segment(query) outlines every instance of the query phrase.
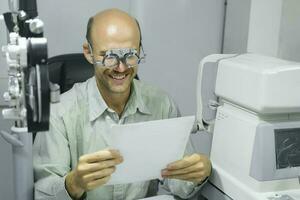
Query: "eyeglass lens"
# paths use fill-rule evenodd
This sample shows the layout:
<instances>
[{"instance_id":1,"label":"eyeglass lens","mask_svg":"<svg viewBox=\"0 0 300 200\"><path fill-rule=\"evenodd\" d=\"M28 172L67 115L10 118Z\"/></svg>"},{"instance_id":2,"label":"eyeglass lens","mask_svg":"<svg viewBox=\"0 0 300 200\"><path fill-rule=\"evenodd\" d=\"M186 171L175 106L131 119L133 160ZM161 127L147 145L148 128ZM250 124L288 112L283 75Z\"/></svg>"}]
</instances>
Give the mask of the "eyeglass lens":
<instances>
[{"instance_id":1,"label":"eyeglass lens","mask_svg":"<svg viewBox=\"0 0 300 200\"><path fill-rule=\"evenodd\" d=\"M114 54L106 56L103 61L104 66L109 67L113 67L119 64L120 60L121 61L128 66L131 67L138 64L138 59L137 55L133 54L129 53L131 54L127 54L122 58L121 59L118 55Z\"/></svg>"}]
</instances>

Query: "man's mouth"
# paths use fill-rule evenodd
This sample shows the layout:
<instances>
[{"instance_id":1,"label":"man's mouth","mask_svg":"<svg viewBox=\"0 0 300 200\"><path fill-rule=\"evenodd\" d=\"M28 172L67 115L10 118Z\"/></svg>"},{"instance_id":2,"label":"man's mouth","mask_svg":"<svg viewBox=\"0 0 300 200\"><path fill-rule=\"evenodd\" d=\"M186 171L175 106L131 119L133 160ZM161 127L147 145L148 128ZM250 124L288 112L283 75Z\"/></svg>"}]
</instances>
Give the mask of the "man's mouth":
<instances>
[{"instance_id":1,"label":"man's mouth","mask_svg":"<svg viewBox=\"0 0 300 200\"><path fill-rule=\"evenodd\" d=\"M118 80L122 80L127 76L124 74L120 75L111 75L112 78Z\"/></svg>"}]
</instances>

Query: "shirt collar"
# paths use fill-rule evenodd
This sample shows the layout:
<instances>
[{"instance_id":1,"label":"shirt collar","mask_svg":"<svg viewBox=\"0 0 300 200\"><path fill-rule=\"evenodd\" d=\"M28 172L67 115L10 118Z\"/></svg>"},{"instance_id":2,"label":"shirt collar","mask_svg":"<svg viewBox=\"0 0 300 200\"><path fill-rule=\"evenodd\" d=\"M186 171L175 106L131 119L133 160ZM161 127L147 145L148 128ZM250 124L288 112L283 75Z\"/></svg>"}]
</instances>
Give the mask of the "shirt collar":
<instances>
[{"instance_id":1,"label":"shirt collar","mask_svg":"<svg viewBox=\"0 0 300 200\"><path fill-rule=\"evenodd\" d=\"M144 101L144 97L143 97L141 85L139 80L134 79L132 83L131 89L132 89L129 99L125 108L125 113L123 114L128 115L133 114L138 111L144 114L151 114L151 113Z\"/></svg>"},{"instance_id":2,"label":"shirt collar","mask_svg":"<svg viewBox=\"0 0 300 200\"><path fill-rule=\"evenodd\" d=\"M108 107L102 96L98 89L95 76L94 78L93 76L89 81L87 90L88 90L89 115L89 121L93 121L103 114L108 108ZM134 79L132 83L131 88L132 90L128 101L125 107L125 113L122 115L127 116L133 114L138 111L145 114L151 114L150 110L149 110L144 101L140 84L138 80Z\"/></svg>"},{"instance_id":3,"label":"shirt collar","mask_svg":"<svg viewBox=\"0 0 300 200\"><path fill-rule=\"evenodd\" d=\"M95 77L92 77L89 81L87 91L88 91L89 115L89 119L90 121L94 121L97 118L103 114L108 107L106 103L102 97L98 89Z\"/></svg>"}]
</instances>

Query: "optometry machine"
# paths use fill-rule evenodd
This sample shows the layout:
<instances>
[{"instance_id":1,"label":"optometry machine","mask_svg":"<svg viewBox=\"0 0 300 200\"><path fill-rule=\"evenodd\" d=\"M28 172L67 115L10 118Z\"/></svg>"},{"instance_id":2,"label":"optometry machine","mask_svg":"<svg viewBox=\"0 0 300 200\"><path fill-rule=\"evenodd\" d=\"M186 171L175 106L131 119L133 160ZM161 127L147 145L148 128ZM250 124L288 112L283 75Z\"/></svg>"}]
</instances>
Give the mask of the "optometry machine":
<instances>
[{"instance_id":1,"label":"optometry machine","mask_svg":"<svg viewBox=\"0 0 300 200\"><path fill-rule=\"evenodd\" d=\"M4 119L13 120L14 124L10 132L1 131L1 135L6 141L12 145L13 159L14 188L16 200L33 200L33 194L32 133L48 130L49 126L49 119L50 101L55 102L59 102L59 86L50 84L48 76L47 57L47 40L43 36L43 22L37 16L37 5L35 0L8 0L10 11L0 16L0 24L4 24L2 31L7 29L7 45L3 46L2 48L8 67L8 90L3 96L9 107L2 111Z\"/></svg>"},{"instance_id":2,"label":"optometry machine","mask_svg":"<svg viewBox=\"0 0 300 200\"><path fill-rule=\"evenodd\" d=\"M197 96L198 100L197 116L199 129L212 133L212 142L210 156L213 168L212 175L206 188L202 192L210 200L300 200L300 186L299 182L300 168L300 63L290 62L276 58L253 54L233 55L219 55L206 56L201 62L199 67ZM215 190L218 195L211 192Z\"/></svg>"}]
</instances>

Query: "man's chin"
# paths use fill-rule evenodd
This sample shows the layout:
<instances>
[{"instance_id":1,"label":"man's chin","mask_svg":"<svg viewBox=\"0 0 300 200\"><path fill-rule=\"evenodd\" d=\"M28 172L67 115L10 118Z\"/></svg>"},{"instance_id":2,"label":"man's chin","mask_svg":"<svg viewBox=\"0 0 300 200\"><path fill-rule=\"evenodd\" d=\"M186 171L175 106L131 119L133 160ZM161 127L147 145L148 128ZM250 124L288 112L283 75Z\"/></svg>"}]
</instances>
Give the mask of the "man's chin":
<instances>
[{"instance_id":1,"label":"man's chin","mask_svg":"<svg viewBox=\"0 0 300 200\"><path fill-rule=\"evenodd\" d=\"M129 91L130 89L130 87L122 86L113 86L115 87L110 87L110 90L112 93L119 94L125 93Z\"/></svg>"},{"instance_id":2,"label":"man's chin","mask_svg":"<svg viewBox=\"0 0 300 200\"><path fill-rule=\"evenodd\" d=\"M116 93L125 93L129 91L130 91L130 89L131 81L127 80L125 81L121 84L117 84L113 82L110 83L109 86L111 92Z\"/></svg>"}]
</instances>

